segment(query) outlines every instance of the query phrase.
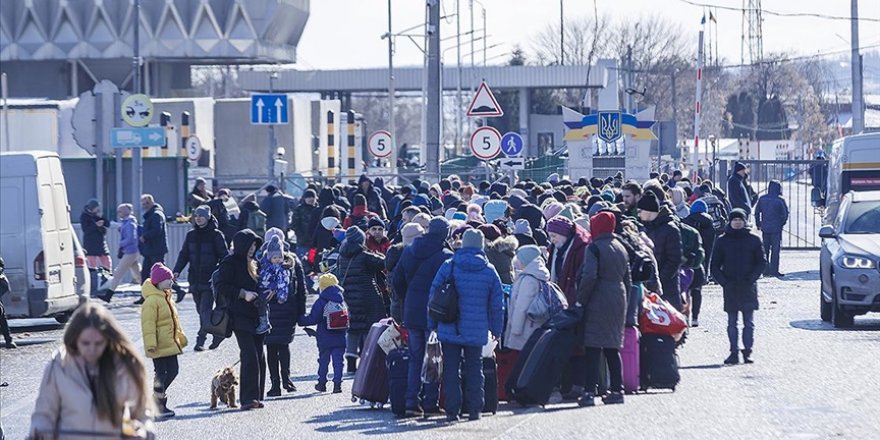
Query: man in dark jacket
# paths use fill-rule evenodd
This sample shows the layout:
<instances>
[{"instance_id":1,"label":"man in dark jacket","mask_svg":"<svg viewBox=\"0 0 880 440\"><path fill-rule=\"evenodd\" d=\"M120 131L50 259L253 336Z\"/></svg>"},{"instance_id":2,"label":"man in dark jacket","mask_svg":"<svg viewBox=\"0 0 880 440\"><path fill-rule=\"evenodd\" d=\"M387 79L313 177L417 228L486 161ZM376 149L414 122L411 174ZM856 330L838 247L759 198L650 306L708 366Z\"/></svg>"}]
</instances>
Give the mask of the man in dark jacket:
<instances>
[{"instance_id":1,"label":"man in dark jacket","mask_svg":"<svg viewBox=\"0 0 880 440\"><path fill-rule=\"evenodd\" d=\"M319 209L317 206L317 195L313 189L307 189L304 193L299 203L293 212L291 227L296 235L297 245L297 256L303 258L307 253L310 247L309 244L312 240L310 226L312 217L315 211Z\"/></svg>"},{"instance_id":2,"label":"man in dark jacket","mask_svg":"<svg viewBox=\"0 0 880 440\"><path fill-rule=\"evenodd\" d=\"M444 245L449 229L449 222L443 217L435 217L430 221L426 235L416 238L411 246L405 248L393 276L394 291L399 293L404 298L404 317L403 324L409 331L409 344L410 358L406 399L406 408L408 412L417 412L420 406L425 413L438 411L439 384L423 384L421 380L421 372L428 334L427 312L428 298L432 282L440 266L454 254Z\"/></svg>"},{"instance_id":3,"label":"man in dark jacket","mask_svg":"<svg viewBox=\"0 0 880 440\"><path fill-rule=\"evenodd\" d=\"M744 363L752 363L751 357L754 339L754 311L759 309L757 282L766 266L761 239L747 227L747 214L742 209L734 209L730 214L730 223L725 233L718 238L715 246L711 264L711 271L714 278L723 288L724 310L728 315L728 325L727 330L730 346L730 354L724 363L729 365L738 364L738 315L742 314L743 324L742 338L744 347L742 351Z\"/></svg>"},{"instance_id":4,"label":"man in dark jacket","mask_svg":"<svg viewBox=\"0 0 880 440\"><path fill-rule=\"evenodd\" d=\"M707 212L707 206L704 200L698 199L693 204L690 209L690 215L682 220L683 223L697 229L701 237L701 243L705 257L702 263L699 267L694 268L694 277L690 288L691 296L691 327L698 327L699 323L698 319L701 307L702 297L702 286L705 284L712 252L714 245L716 234L712 218Z\"/></svg>"},{"instance_id":5,"label":"man in dark jacket","mask_svg":"<svg viewBox=\"0 0 880 440\"><path fill-rule=\"evenodd\" d=\"M141 195L141 205L143 212L143 229L139 238L140 243L139 250L143 258L141 270L141 280L147 280L150 276L150 271L153 265L158 262L164 263L166 255L168 251L164 209L160 205L156 203L152 195L148 194ZM143 296L134 303L139 304L143 303Z\"/></svg>"},{"instance_id":6,"label":"man in dark jacket","mask_svg":"<svg viewBox=\"0 0 880 440\"><path fill-rule=\"evenodd\" d=\"M88 267L90 271L96 270L100 266L109 270L112 268L109 256L109 249L106 242L105 237L109 226L105 218L103 218L100 203L95 199L90 199L84 208L80 218L83 239L82 246L87 259Z\"/></svg>"},{"instance_id":7,"label":"man in dark jacket","mask_svg":"<svg viewBox=\"0 0 880 440\"><path fill-rule=\"evenodd\" d=\"M288 229L290 221L290 210L295 203L294 199L278 190L274 185L268 185L265 189L267 197L262 200L260 204L260 209L267 215L266 224L267 230L273 227L279 228L286 233Z\"/></svg>"},{"instance_id":8,"label":"man in dark jacket","mask_svg":"<svg viewBox=\"0 0 880 440\"><path fill-rule=\"evenodd\" d=\"M782 186L778 180L771 180L768 186L768 193L759 198L755 210L755 224L762 233L765 259L770 262L765 275L780 277L784 276L779 270L779 260L783 226L787 223L789 212L788 206L782 196Z\"/></svg>"},{"instance_id":9,"label":"man in dark jacket","mask_svg":"<svg viewBox=\"0 0 880 440\"><path fill-rule=\"evenodd\" d=\"M682 300L680 295L679 274L682 258L681 232L675 221L675 216L667 205L661 206L653 191L646 191L638 203L639 216L645 227L645 232L654 244L654 252L658 267L663 298L679 310L683 308Z\"/></svg>"},{"instance_id":10,"label":"man in dark jacket","mask_svg":"<svg viewBox=\"0 0 880 440\"><path fill-rule=\"evenodd\" d=\"M736 161L734 167L734 171L729 178L727 184L727 194L732 208L741 208L747 215L751 215L752 207L755 204L754 191L747 180L749 170L742 162Z\"/></svg>"},{"instance_id":11,"label":"man in dark jacket","mask_svg":"<svg viewBox=\"0 0 880 440\"><path fill-rule=\"evenodd\" d=\"M218 230L218 223L208 206L203 205L196 208L193 214L194 228L187 233L184 242L179 252L173 271L176 280L188 264L189 268L187 279L189 283L189 290L195 302L197 312L201 320L210 315L214 303L211 282L211 276L221 260L228 254L228 250L224 234ZM207 333L200 327L194 350L198 352L203 351ZM214 350L222 342L223 338L214 336L209 348Z\"/></svg>"}]
</instances>

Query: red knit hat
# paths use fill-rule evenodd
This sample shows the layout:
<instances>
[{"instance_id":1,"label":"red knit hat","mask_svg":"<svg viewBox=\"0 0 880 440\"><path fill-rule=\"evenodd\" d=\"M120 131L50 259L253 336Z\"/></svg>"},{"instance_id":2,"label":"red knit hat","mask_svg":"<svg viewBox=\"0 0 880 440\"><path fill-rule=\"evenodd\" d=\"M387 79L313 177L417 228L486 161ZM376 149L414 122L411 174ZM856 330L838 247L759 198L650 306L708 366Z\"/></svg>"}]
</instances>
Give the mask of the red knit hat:
<instances>
[{"instance_id":1,"label":"red knit hat","mask_svg":"<svg viewBox=\"0 0 880 440\"><path fill-rule=\"evenodd\" d=\"M160 262L154 264L151 269L150 274L150 280L152 284L157 285L163 281L173 279L173 274L171 270L166 266Z\"/></svg>"}]
</instances>

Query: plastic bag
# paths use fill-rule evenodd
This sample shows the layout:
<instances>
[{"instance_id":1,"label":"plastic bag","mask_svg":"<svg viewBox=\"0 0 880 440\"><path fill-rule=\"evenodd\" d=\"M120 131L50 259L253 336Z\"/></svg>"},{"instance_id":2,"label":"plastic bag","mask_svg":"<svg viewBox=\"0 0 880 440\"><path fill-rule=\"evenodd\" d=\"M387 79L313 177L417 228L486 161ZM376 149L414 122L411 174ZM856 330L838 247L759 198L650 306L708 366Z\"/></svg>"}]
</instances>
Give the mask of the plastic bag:
<instances>
[{"instance_id":1,"label":"plastic bag","mask_svg":"<svg viewBox=\"0 0 880 440\"><path fill-rule=\"evenodd\" d=\"M436 331L432 331L427 341L425 351L425 355L421 373L421 379L423 383L440 383L442 380L443 364L441 344L437 337Z\"/></svg>"},{"instance_id":2,"label":"plastic bag","mask_svg":"<svg viewBox=\"0 0 880 440\"><path fill-rule=\"evenodd\" d=\"M687 328L687 323L684 315L654 292L646 295L643 301L643 309L640 316L639 325L640 329L643 334L655 334L671 336L679 340Z\"/></svg>"},{"instance_id":3,"label":"plastic bag","mask_svg":"<svg viewBox=\"0 0 880 440\"><path fill-rule=\"evenodd\" d=\"M488 334L488 342L483 346L482 351L482 358L495 358L495 349L498 344L496 340L495 340L492 335L490 331Z\"/></svg>"},{"instance_id":4,"label":"plastic bag","mask_svg":"<svg viewBox=\"0 0 880 440\"><path fill-rule=\"evenodd\" d=\"M402 348L404 345L404 338L402 332L402 328L395 324L388 326L386 330L381 334L378 340L378 344L383 351L387 354L396 349Z\"/></svg>"}]
</instances>

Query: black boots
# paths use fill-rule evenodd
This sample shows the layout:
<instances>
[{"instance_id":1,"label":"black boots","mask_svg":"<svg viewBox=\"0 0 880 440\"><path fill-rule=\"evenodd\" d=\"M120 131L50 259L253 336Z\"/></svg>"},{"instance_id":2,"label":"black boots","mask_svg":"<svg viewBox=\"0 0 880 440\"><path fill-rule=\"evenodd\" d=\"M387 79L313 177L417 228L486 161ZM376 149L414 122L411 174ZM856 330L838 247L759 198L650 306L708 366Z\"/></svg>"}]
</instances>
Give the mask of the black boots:
<instances>
[{"instance_id":1,"label":"black boots","mask_svg":"<svg viewBox=\"0 0 880 440\"><path fill-rule=\"evenodd\" d=\"M743 362L746 364L751 364L754 362L751 358L752 350L750 349L743 349L742 352L743 358Z\"/></svg>"},{"instance_id":2,"label":"black boots","mask_svg":"<svg viewBox=\"0 0 880 440\"><path fill-rule=\"evenodd\" d=\"M736 351L732 351L728 357L724 360L724 364L727 365L735 365L739 363L739 359L738 354Z\"/></svg>"},{"instance_id":3,"label":"black boots","mask_svg":"<svg viewBox=\"0 0 880 440\"><path fill-rule=\"evenodd\" d=\"M289 378L288 375L284 375L285 377L282 384L284 389L289 393L297 391L296 387Z\"/></svg>"},{"instance_id":4,"label":"black boots","mask_svg":"<svg viewBox=\"0 0 880 440\"><path fill-rule=\"evenodd\" d=\"M269 397L277 397L281 396L281 389L278 381L273 381L270 390L265 394Z\"/></svg>"},{"instance_id":5,"label":"black boots","mask_svg":"<svg viewBox=\"0 0 880 440\"><path fill-rule=\"evenodd\" d=\"M156 418L159 420L170 418L175 416L175 412L167 407L167 395L164 393L160 393L154 392L154 397L156 401L157 410L157 414Z\"/></svg>"},{"instance_id":6,"label":"black boots","mask_svg":"<svg viewBox=\"0 0 880 440\"><path fill-rule=\"evenodd\" d=\"M342 393L342 388L341 383L334 383L333 389L332 392L333 394L337 394Z\"/></svg>"},{"instance_id":7,"label":"black boots","mask_svg":"<svg viewBox=\"0 0 880 440\"><path fill-rule=\"evenodd\" d=\"M352 374L356 373L357 369L357 358L355 357L347 357L346 360L347 373Z\"/></svg>"}]
</instances>

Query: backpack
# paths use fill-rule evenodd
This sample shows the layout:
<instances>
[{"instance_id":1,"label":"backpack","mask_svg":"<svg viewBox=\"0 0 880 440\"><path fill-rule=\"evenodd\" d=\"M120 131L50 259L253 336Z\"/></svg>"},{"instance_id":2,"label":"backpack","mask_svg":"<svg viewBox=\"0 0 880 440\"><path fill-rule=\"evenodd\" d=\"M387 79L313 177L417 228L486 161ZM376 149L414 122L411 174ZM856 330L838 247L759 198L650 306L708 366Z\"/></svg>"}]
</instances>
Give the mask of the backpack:
<instances>
[{"instance_id":1,"label":"backpack","mask_svg":"<svg viewBox=\"0 0 880 440\"><path fill-rule=\"evenodd\" d=\"M680 221L678 223L681 233L682 261L682 267L689 268L696 268L701 266L705 257L704 251L702 247L701 238L699 232L694 228Z\"/></svg>"},{"instance_id":2,"label":"backpack","mask_svg":"<svg viewBox=\"0 0 880 440\"><path fill-rule=\"evenodd\" d=\"M707 214L709 214L712 219L713 227L717 233L723 232L727 224L727 211L722 201L715 199L717 200L710 202L712 203L707 202Z\"/></svg>"},{"instance_id":3,"label":"backpack","mask_svg":"<svg viewBox=\"0 0 880 440\"><path fill-rule=\"evenodd\" d=\"M255 232L258 236L263 236L266 231L266 221L267 217L265 213L261 210L257 210L250 212L248 218L246 227L251 230Z\"/></svg>"},{"instance_id":4,"label":"backpack","mask_svg":"<svg viewBox=\"0 0 880 440\"><path fill-rule=\"evenodd\" d=\"M347 306L344 302L328 301L324 307L323 314L326 320L326 325L328 330L347 330L349 327L349 319L350 321L349 312Z\"/></svg>"},{"instance_id":5,"label":"backpack","mask_svg":"<svg viewBox=\"0 0 880 440\"><path fill-rule=\"evenodd\" d=\"M631 280L633 284L647 281L651 278L655 271L654 262L650 255L642 249L640 244L631 242L632 238L624 234L617 236L621 239L619 241L627 251L628 255L631 272Z\"/></svg>"},{"instance_id":6,"label":"backpack","mask_svg":"<svg viewBox=\"0 0 880 440\"><path fill-rule=\"evenodd\" d=\"M547 281L538 280L541 285L541 291L532 301L527 310L527 316L535 322L544 323L548 321L568 307L566 298L560 287L555 283Z\"/></svg>"},{"instance_id":7,"label":"backpack","mask_svg":"<svg viewBox=\"0 0 880 440\"><path fill-rule=\"evenodd\" d=\"M450 261L450 270L449 275L437 291L431 298L428 305L428 315L432 320L443 323L452 323L457 322L459 315L459 293L455 285L454 274L454 262Z\"/></svg>"}]
</instances>

